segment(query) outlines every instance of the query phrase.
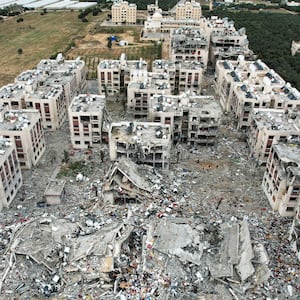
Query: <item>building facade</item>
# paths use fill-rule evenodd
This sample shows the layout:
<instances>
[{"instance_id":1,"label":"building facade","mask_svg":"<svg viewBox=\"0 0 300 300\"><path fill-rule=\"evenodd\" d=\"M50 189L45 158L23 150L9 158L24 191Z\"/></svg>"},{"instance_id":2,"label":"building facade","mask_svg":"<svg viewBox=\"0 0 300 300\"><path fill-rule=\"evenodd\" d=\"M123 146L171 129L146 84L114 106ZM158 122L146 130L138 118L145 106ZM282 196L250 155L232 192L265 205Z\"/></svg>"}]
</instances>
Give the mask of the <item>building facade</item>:
<instances>
[{"instance_id":1,"label":"building facade","mask_svg":"<svg viewBox=\"0 0 300 300\"><path fill-rule=\"evenodd\" d=\"M273 210L278 212L281 216L288 217L294 217L299 206L300 196L299 198L300 190L300 152L299 143L293 143L288 143L274 144L271 149L262 183L262 187Z\"/></svg>"},{"instance_id":2,"label":"building facade","mask_svg":"<svg viewBox=\"0 0 300 300\"><path fill-rule=\"evenodd\" d=\"M22 176L20 166L17 155L17 153L14 141L12 139L8 139L1 137L0 140L0 201L0 212L4 208L8 208L15 197L18 191L22 185Z\"/></svg>"},{"instance_id":3,"label":"building facade","mask_svg":"<svg viewBox=\"0 0 300 300\"><path fill-rule=\"evenodd\" d=\"M122 157L126 157L138 164L146 164L158 169L167 170L169 166L171 142L170 125L148 122L120 122L118 123L112 123L109 132L109 149L110 159L113 161L117 161Z\"/></svg>"},{"instance_id":4,"label":"building facade","mask_svg":"<svg viewBox=\"0 0 300 300\"><path fill-rule=\"evenodd\" d=\"M24 110L10 110L2 109L1 113L0 126L0 135L6 138L9 138L13 140L15 144L18 158L20 165L22 169L30 169L38 163L43 154L45 150L45 137L41 119L40 115L38 110L32 110L28 109Z\"/></svg>"},{"instance_id":5,"label":"building facade","mask_svg":"<svg viewBox=\"0 0 300 300\"><path fill-rule=\"evenodd\" d=\"M178 3L176 7L175 18L177 20L200 20L202 14L201 11L201 4L193 0L190 1L186 1L183 3Z\"/></svg>"},{"instance_id":6,"label":"building facade","mask_svg":"<svg viewBox=\"0 0 300 300\"><path fill-rule=\"evenodd\" d=\"M136 19L137 5L133 3L129 3L126 1L121 1L123 0L116 2L112 5L111 9L112 17L112 22L118 24L123 24L125 23L130 24L134 24L136 23Z\"/></svg>"},{"instance_id":7,"label":"building facade","mask_svg":"<svg viewBox=\"0 0 300 300\"><path fill-rule=\"evenodd\" d=\"M254 157L259 165L266 164L272 145L277 143L284 142L291 138L300 137L300 117L299 112L287 111L276 109L253 109L250 116L250 125L247 138L250 153L250 157Z\"/></svg>"},{"instance_id":8,"label":"building facade","mask_svg":"<svg viewBox=\"0 0 300 300\"><path fill-rule=\"evenodd\" d=\"M107 114L105 106L106 102L104 95L94 95L80 94L74 98L68 110L69 118L70 130L71 142L74 149L87 149L93 147L99 146L102 142L104 137L102 134L108 124L106 124L107 118Z\"/></svg>"},{"instance_id":9,"label":"building facade","mask_svg":"<svg viewBox=\"0 0 300 300\"><path fill-rule=\"evenodd\" d=\"M221 114L221 110L218 104L212 96L198 96L187 93L176 96L168 95L154 95L151 100L148 119L152 122L157 122L170 125L171 133L171 137L174 143L181 142L188 143L192 146L205 145L212 145L216 143L218 136L218 131Z\"/></svg>"}]
</instances>

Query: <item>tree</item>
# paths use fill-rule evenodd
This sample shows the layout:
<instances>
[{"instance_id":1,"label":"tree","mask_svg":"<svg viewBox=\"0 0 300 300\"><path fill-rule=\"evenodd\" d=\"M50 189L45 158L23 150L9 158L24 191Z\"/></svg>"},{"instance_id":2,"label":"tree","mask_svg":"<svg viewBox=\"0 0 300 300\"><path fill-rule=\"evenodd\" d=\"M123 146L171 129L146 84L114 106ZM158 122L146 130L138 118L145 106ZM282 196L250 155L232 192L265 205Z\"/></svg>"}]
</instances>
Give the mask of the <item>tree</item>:
<instances>
[{"instance_id":1,"label":"tree","mask_svg":"<svg viewBox=\"0 0 300 300\"><path fill-rule=\"evenodd\" d=\"M19 53L17 54L22 54L23 53L23 49L22 48L18 48L17 52Z\"/></svg>"}]
</instances>

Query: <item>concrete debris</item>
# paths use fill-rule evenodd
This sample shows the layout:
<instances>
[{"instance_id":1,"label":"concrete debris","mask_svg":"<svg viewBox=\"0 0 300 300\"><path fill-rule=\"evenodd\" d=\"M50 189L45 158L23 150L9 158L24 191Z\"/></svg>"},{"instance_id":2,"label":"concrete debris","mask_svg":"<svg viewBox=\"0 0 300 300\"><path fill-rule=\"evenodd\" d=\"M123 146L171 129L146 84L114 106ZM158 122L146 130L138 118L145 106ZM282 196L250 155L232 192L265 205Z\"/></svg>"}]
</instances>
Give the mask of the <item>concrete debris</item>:
<instances>
[{"instance_id":1,"label":"concrete debris","mask_svg":"<svg viewBox=\"0 0 300 300\"><path fill-rule=\"evenodd\" d=\"M111 300L116 299L196 299L282 299L286 297L296 300L300 292L300 274L297 260L288 243L288 230L291 220L279 218L269 208L260 187L262 172L248 157L244 142L237 137L233 128L226 124L224 128L224 135L214 147L191 148L187 145L180 145L180 159L177 164L177 149L175 149L169 171L161 174L150 166L136 164L125 158L115 163L103 160L96 150L81 164L81 168L67 174L68 168L63 168L57 179L64 184L64 196L56 206L37 205L43 198L48 179L59 164L59 158L50 165L45 159L38 168L28 171L18 197L10 209L0 212L0 249L1 253L0 268L0 280L1 299L91 299ZM63 154L63 142L67 137L56 138L59 131L47 138L58 146L57 153ZM108 149L103 146L104 157L108 157ZM75 178L81 173L81 181Z\"/></svg>"}]
</instances>

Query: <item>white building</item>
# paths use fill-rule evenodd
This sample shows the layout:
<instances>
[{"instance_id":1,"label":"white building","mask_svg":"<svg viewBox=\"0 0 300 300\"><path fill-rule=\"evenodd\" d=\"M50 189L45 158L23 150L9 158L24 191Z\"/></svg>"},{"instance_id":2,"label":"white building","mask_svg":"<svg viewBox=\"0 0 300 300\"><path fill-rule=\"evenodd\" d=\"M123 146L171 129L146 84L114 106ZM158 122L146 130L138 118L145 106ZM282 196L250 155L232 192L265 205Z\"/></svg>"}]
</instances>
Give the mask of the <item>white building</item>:
<instances>
[{"instance_id":1,"label":"white building","mask_svg":"<svg viewBox=\"0 0 300 300\"><path fill-rule=\"evenodd\" d=\"M123 23L130 24L134 24L136 23L136 19L137 5L133 3L129 3L125 1L120 0L120 1L114 3L111 8L112 18L112 22L118 24L125 24Z\"/></svg>"}]
</instances>

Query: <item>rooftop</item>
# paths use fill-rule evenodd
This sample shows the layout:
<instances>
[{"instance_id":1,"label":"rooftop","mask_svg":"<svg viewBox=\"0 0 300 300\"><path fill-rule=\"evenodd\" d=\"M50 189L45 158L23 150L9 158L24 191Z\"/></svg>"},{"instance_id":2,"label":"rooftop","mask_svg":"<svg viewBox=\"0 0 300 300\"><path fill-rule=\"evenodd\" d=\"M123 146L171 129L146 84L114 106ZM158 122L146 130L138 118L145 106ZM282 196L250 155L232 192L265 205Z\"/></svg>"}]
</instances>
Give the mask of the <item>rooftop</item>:
<instances>
[{"instance_id":1,"label":"rooftop","mask_svg":"<svg viewBox=\"0 0 300 300\"><path fill-rule=\"evenodd\" d=\"M160 144L168 144L170 140L170 127L164 124L147 122L127 122L123 121L125 122L113 123L111 125L111 132L112 136L115 140L122 141L132 144L138 143L139 144L149 143Z\"/></svg>"},{"instance_id":2,"label":"rooftop","mask_svg":"<svg viewBox=\"0 0 300 300\"><path fill-rule=\"evenodd\" d=\"M253 109L252 116L256 123L259 128L265 128L268 130L272 130L276 131L278 130L285 131L283 130L290 131L299 131L300 127L300 114L297 112L289 111L285 112L281 110L275 109Z\"/></svg>"},{"instance_id":3,"label":"rooftop","mask_svg":"<svg viewBox=\"0 0 300 300\"><path fill-rule=\"evenodd\" d=\"M21 98L24 94L25 90L23 85L21 84L8 84L0 88L0 99L17 99Z\"/></svg>"},{"instance_id":4,"label":"rooftop","mask_svg":"<svg viewBox=\"0 0 300 300\"><path fill-rule=\"evenodd\" d=\"M65 185L65 181L63 180L50 180L44 193L45 196L53 196L55 195L60 196L62 193Z\"/></svg>"},{"instance_id":5,"label":"rooftop","mask_svg":"<svg viewBox=\"0 0 300 300\"><path fill-rule=\"evenodd\" d=\"M22 131L22 130L31 126L40 118L40 114L38 110L11 110L7 111L4 107L1 112L0 130L7 131Z\"/></svg>"},{"instance_id":6,"label":"rooftop","mask_svg":"<svg viewBox=\"0 0 300 300\"><path fill-rule=\"evenodd\" d=\"M14 147L14 143L13 143L12 139L8 139L3 137L4 136L0 136L0 162L3 159L5 154L10 152L12 147Z\"/></svg>"},{"instance_id":7,"label":"rooftop","mask_svg":"<svg viewBox=\"0 0 300 300\"><path fill-rule=\"evenodd\" d=\"M73 112L101 112L103 107L105 106L105 102L106 100L104 95L85 94L81 94L73 98L72 102L69 109Z\"/></svg>"},{"instance_id":8,"label":"rooftop","mask_svg":"<svg viewBox=\"0 0 300 300\"><path fill-rule=\"evenodd\" d=\"M63 88L60 86L44 86L46 85L38 87L38 88L34 93L30 94L30 98L34 99L45 100L54 99L54 100L58 97L63 93Z\"/></svg>"}]
</instances>

